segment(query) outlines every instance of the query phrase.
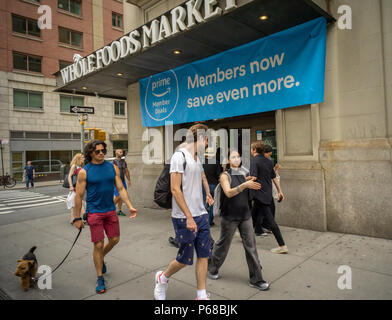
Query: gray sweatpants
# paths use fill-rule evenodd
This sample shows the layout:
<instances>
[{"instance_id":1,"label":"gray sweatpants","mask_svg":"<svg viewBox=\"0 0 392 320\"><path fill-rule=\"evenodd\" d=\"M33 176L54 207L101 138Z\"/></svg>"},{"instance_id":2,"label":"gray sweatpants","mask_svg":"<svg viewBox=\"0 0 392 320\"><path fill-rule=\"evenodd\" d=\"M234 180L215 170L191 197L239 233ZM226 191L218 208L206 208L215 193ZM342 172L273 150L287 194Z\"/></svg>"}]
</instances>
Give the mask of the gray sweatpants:
<instances>
[{"instance_id":1,"label":"gray sweatpants","mask_svg":"<svg viewBox=\"0 0 392 320\"><path fill-rule=\"evenodd\" d=\"M263 281L261 269L262 269L261 264L260 264L256 247L256 243L252 220L251 218L247 220L237 221L230 221L222 217L221 222L221 231L220 238L214 245L212 254L209 262L208 269L210 273L215 274L217 273L219 269L223 264L227 255L236 229L238 228L242 239L244 249L246 254L246 258L249 271L250 282L253 284Z\"/></svg>"}]
</instances>

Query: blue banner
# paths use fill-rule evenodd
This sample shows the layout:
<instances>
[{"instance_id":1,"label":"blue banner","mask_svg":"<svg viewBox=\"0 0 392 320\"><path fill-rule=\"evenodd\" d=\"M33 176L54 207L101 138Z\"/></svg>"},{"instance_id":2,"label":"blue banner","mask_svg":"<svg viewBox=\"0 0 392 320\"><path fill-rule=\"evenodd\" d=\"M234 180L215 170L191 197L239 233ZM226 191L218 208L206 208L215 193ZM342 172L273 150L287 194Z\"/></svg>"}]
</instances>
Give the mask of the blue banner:
<instances>
[{"instance_id":1,"label":"blue banner","mask_svg":"<svg viewBox=\"0 0 392 320\"><path fill-rule=\"evenodd\" d=\"M142 124L146 127L164 126L166 121L170 121L174 124L223 118L256 113L309 104L322 102L324 97L325 54L326 50L326 19L322 17L283 31L189 64L139 80L142 117Z\"/></svg>"}]
</instances>

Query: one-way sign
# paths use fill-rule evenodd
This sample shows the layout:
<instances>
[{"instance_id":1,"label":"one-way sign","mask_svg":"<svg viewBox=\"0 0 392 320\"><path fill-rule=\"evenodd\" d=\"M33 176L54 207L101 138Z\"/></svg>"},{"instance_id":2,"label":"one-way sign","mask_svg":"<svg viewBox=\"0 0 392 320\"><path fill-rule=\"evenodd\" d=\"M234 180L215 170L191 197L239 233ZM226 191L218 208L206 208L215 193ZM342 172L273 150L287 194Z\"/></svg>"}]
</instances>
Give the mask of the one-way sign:
<instances>
[{"instance_id":1,"label":"one-way sign","mask_svg":"<svg viewBox=\"0 0 392 320\"><path fill-rule=\"evenodd\" d=\"M80 106L70 106L70 113L79 113L94 114L94 107Z\"/></svg>"}]
</instances>

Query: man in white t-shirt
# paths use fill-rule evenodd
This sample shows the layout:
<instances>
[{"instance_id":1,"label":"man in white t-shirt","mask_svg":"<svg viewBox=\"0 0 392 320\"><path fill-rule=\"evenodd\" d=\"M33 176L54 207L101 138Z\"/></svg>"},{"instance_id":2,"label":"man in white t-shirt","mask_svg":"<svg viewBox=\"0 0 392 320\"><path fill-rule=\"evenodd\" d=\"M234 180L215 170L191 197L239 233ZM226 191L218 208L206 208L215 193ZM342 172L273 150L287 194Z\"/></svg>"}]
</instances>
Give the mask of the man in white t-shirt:
<instances>
[{"instance_id":1,"label":"man in white t-shirt","mask_svg":"<svg viewBox=\"0 0 392 320\"><path fill-rule=\"evenodd\" d=\"M211 254L211 241L208 214L203 204L202 186L205 189L207 202L212 205L213 201L200 159L198 158L197 153L203 153L208 141L206 134L208 127L202 124L197 124L189 128L184 146L174 153L171 159L170 171L171 181L171 191L173 196L172 203L172 220L179 246L179 250L176 259L172 260L165 271L158 271L155 276L155 281L154 298L157 300L165 300L167 287L169 278L187 265L193 265L194 250L196 250L197 258L196 264L197 300L209 300L208 296L206 292L206 283L208 263L208 259ZM186 165L184 171L184 163L186 160Z\"/></svg>"}]
</instances>

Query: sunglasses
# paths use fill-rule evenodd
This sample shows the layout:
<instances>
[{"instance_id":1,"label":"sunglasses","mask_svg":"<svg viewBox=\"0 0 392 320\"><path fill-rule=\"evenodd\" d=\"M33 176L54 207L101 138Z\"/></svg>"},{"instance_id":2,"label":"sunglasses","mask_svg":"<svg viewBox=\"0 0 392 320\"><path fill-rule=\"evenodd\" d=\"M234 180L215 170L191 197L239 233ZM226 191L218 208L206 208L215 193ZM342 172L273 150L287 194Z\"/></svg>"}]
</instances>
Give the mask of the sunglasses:
<instances>
[{"instance_id":1,"label":"sunglasses","mask_svg":"<svg viewBox=\"0 0 392 320\"><path fill-rule=\"evenodd\" d=\"M107 150L105 149L97 149L99 150L94 150L94 153L97 155L101 153L102 152L105 156L107 152Z\"/></svg>"}]
</instances>

